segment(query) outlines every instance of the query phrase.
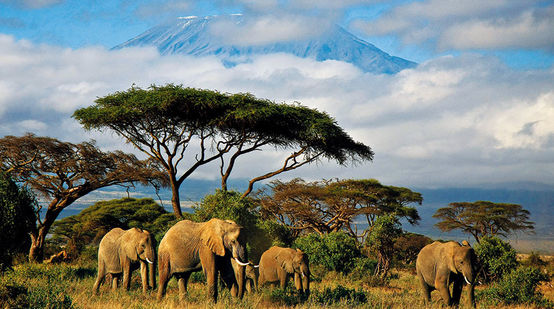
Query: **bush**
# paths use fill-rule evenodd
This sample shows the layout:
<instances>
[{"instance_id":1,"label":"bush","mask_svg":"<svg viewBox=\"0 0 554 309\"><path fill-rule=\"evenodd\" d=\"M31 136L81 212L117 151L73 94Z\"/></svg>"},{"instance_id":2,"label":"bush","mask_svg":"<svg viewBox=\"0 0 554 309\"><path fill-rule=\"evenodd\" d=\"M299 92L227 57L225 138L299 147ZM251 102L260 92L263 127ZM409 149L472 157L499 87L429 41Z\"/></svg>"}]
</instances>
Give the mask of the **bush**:
<instances>
[{"instance_id":1,"label":"bush","mask_svg":"<svg viewBox=\"0 0 554 309\"><path fill-rule=\"evenodd\" d=\"M548 263L542 259L538 253L534 252L533 251L523 263L524 265L537 267L540 268L548 265Z\"/></svg>"},{"instance_id":2,"label":"bush","mask_svg":"<svg viewBox=\"0 0 554 309\"><path fill-rule=\"evenodd\" d=\"M96 272L94 268L87 268L64 265L59 265L55 267L50 267L43 264L23 264L4 274L0 279L0 308L73 308L73 301L66 291L68 281L83 279L83 278L94 276Z\"/></svg>"},{"instance_id":3,"label":"bush","mask_svg":"<svg viewBox=\"0 0 554 309\"><path fill-rule=\"evenodd\" d=\"M310 264L320 264L328 270L332 270L344 273L350 273L355 266L356 258L361 257L361 253L356 240L343 232L332 232L323 236L313 233L306 236L300 237L294 242L294 246L299 248L307 254L309 258Z\"/></svg>"},{"instance_id":4,"label":"bush","mask_svg":"<svg viewBox=\"0 0 554 309\"><path fill-rule=\"evenodd\" d=\"M494 284L490 287L486 289L478 296L489 302L495 303L500 300L507 304L514 304L533 303L541 305L545 305L545 307L552 306L553 304L544 299L542 295L537 291L537 287L541 282L545 282L549 280L548 276L535 267L521 266L502 277L502 280Z\"/></svg>"},{"instance_id":5,"label":"bush","mask_svg":"<svg viewBox=\"0 0 554 309\"><path fill-rule=\"evenodd\" d=\"M315 302L324 305L328 305L339 302L345 302L351 305L355 305L365 303L367 302L367 295L362 290L358 290L346 288L340 285L333 289L329 288L325 288L325 290L321 292L319 291L314 291L310 298Z\"/></svg>"},{"instance_id":6,"label":"bush","mask_svg":"<svg viewBox=\"0 0 554 309\"><path fill-rule=\"evenodd\" d=\"M32 193L24 188L20 187L7 175L0 171L0 268L1 271L11 266L13 256L22 252L28 253L30 243L28 234L34 228L36 217L35 212L36 200Z\"/></svg>"},{"instance_id":7,"label":"bush","mask_svg":"<svg viewBox=\"0 0 554 309\"><path fill-rule=\"evenodd\" d=\"M354 279L360 279L373 275L374 272L377 265L377 261L373 259L363 256L355 259L354 266L351 272L351 277Z\"/></svg>"},{"instance_id":8,"label":"bush","mask_svg":"<svg viewBox=\"0 0 554 309\"><path fill-rule=\"evenodd\" d=\"M518 264L516 257L516 252L510 244L496 237L483 237L475 249L478 259L482 267L482 272L485 282L497 281L505 274L516 268Z\"/></svg>"}]
</instances>

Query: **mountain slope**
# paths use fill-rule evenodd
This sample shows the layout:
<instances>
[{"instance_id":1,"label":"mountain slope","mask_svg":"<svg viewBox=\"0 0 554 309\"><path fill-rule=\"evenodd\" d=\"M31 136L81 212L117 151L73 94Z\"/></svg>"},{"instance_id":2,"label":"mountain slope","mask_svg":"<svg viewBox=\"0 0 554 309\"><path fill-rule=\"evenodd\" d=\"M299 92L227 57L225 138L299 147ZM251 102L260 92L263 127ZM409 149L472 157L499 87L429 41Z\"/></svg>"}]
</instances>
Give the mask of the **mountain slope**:
<instances>
[{"instance_id":1,"label":"mountain slope","mask_svg":"<svg viewBox=\"0 0 554 309\"><path fill-rule=\"evenodd\" d=\"M314 38L259 45L242 46L227 43L211 31L211 26L223 19L229 19L238 24L243 23L243 17L239 15L228 16L194 17L180 18L173 22L157 26L122 44L115 46L114 49L137 46L155 46L163 54L183 54L199 56L216 55L230 65L234 65L241 62L248 61L249 56L274 53L289 53L302 58L311 58L318 61L335 60L351 63L358 67L365 72L393 74L407 68L415 67L416 63L387 54L373 45L358 38L337 25L319 36Z\"/></svg>"}]
</instances>

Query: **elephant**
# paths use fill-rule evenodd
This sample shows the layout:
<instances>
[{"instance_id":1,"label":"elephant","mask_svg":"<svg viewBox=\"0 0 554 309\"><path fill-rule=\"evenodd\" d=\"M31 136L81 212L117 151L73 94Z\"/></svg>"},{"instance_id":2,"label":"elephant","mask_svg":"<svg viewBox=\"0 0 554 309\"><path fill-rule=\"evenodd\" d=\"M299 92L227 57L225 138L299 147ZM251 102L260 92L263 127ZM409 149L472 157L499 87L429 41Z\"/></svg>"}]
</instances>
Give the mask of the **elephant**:
<instances>
[{"instance_id":1,"label":"elephant","mask_svg":"<svg viewBox=\"0 0 554 309\"><path fill-rule=\"evenodd\" d=\"M459 305L464 282L469 285L469 302L475 308L474 293L474 283L477 272L477 258L474 251L466 241L463 246L453 241L442 243L437 241L422 248L419 253L416 262L416 273L422 289L425 303L429 303L431 299L430 296L431 291L435 289L439 291L444 302L449 306ZM453 283L452 297L451 298L449 288L451 283Z\"/></svg>"},{"instance_id":2,"label":"elephant","mask_svg":"<svg viewBox=\"0 0 554 309\"><path fill-rule=\"evenodd\" d=\"M141 274L143 293L149 288L155 289L155 264L156 260L155 251L155 241L151 234L147 231L136 228L125 230L118 228L114 228L107 233L101 240L98 251L98 275L93 287L93 293L98 295L99 287L107 273L112 274L112 289L116 289L119 275L123 273L123 287L127 290L129 290L132 271L138 268L138 264L140 263Z\"/></svg>"},{"instance_id":3,"label":"elephant","mask_svg":"<svg viewBox=\"0 0 554 309\"><path fill-rule=\"evenodd\" d=\"M281 289L284 289L289 276L294 275L294 281L296 289L300 292L309 295L310 276L309 263L307 255L299 249L286 248L274 246L263 253L260 260L259 269L259 285L261 286L267 283L271 283L275 285L279 281Z\"/></svg>"},{"instance_id":4,"label":"elephant","mask_svg":"<svg viewBox=\"0 0 554 309\"><path fill-rule=\"evenodd\" d=\"M259 265L256 265L251 262L249 262L249 264L245 266L245 287L247 292L252 293L253 291L257 291L258 287L259 269ZM239 266L239 264L233 259L231 259L232 266L235 271L236 272Z\"/></svg>"},{"instance_id":5,"label":"elephant","mask_svg":"<svg viewBox=\"0 0 554 309\"><path fill-rule=\"evenodd\" d=\"M178 280L180 298L184 299L187 288L187 282L192 272L203 270L207 280L209 296L217 303L217 274L220 273L223 281L230 289L233 296L243 297L245 284L245 267L249 263L241 261L247 261L246 242L246 234L241 226L230 220L223 220L214 218L206 222L198 223L187 220L180 221L170 228L162 239L158 250L159 266L159 283L157 299L161 300L165 294L169 279L174 275ZM231 264L231 259L235 260L239 266L235 271Z\"/></svg>"}]
</instances>

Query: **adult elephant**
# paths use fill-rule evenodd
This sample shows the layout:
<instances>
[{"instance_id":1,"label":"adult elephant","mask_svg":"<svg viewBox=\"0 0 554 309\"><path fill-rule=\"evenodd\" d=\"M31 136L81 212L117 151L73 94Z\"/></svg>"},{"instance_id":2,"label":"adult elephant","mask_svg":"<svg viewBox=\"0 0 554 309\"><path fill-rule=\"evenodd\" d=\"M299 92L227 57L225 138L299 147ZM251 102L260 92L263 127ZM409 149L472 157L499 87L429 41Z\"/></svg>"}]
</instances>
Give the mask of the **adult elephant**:
<instances>
[{"instance_id":1,"label":"adult elephant","mask_svg":"<svg viewBox=\"0 0 554 309\"><path fill-rule=\"evenodd\" d=\"M296 289L300 292L309 293L310 276L309 263L307 255L299 249L286 248L274 246L270 248L262 254L259 266L259 285L261 286L267 283L275 284L279 281L281 289L284 289L290 276L294 276L294 281Z\"/></svg>"},{"instance_id":2,"label":"adult elephant","mask_svg":"<svg viewBox=\"0 0 554 309\"><path fill-rule=\"evenodd\" d=\"M107 233L101 240L98 251L98 275L93 288L93 293L98 295L99 287L107 273L112 274L112 289L116 289L118 278L123 273L123 287L127 290L129 290L132 271L138 268L139 263L140 264L143 293L145 293L149 287L155 288L155 241L151 234L147 231L136 228L132 228L128 230L124 230L120 228L114 228Z\"/></svg>"},{"instance_id":3,"label":"adult elephant","mask_svg":"<svg viewBox=\"0 0 554 309\"><path fill-rule=\"evenodd\" d=\"M423 292L425 302L429 303L431 299L430 294L433 289L438 290L445 303L450 306L459 304L464 283L469 284L469 301L472 306L475 306L474 295L474 281L477 274L477 259L474 251L467 242L462 245L456 242L451 241L446 243L436 242L428 245L421 249L416 261L416 268L417 276ZM452 295L451 297L449 287L453 283Z\"/></svg>"},{"instance_id":4,"label":"adult elephant","mask_svg":"<svg viewBox=\"0 0 554 309\"><path fill-rule=\"evenodd\" d=\"M178 286L181 299L184 299L187 288L187 282L192 272L203 270L207 278L208 294L217 302L217 274L220 273L223 280L230 289L233 296L243 297L244 289L245 266L249 264L242 261L247 261L246 244L246 236L242 227L230 220L212 219L206 222L198 223L187 220L180 221L170 228L161 241L158 251L159 263L159 277L158 300L162 299L166 291L167 284L172 275L178 279ZM235 272L231 264L232 258L240 265Z\"/></svg>"}]
</instances>

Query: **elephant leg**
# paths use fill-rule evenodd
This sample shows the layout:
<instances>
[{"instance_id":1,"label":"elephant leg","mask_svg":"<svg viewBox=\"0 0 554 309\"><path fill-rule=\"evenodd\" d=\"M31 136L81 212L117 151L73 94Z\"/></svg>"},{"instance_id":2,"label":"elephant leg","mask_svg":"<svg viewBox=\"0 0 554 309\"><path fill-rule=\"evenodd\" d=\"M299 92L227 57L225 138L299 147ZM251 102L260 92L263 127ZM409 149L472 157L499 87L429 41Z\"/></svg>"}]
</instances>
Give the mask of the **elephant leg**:
<instances>
[{"instance_id":1,"label":"elephant leg","mask_svg":"<svg viewBox=\"0 0 554 309\"><path fill-rule=\"evenodd\" d=\"M214 268L209 270L206 270L205 273L207 279L208 291L208 295L212 298L214 302L217 302L218 291L217 288L217 273Z\"/></svg>"},{"instance_id":2,"label":"elephant leg","mask_svg":"<svg viewBox=\"0 0 554 309\"><path fill-rule=\"evenodd\" d=\"M458 278L454 280L454 281L452 293L452 304L455 305L459 305L462 291L463 287L463 283L461 279L460 281L461 278Z\"/></svg>"},{"instance_id":3,"label":"elephant leg","mask_svg":"<svg viewBox=\"0 0 554 309\"><path fill-rule=\"evenodd\" d=\"M279 277L280 281L280 288L284 290L286 288L287 278L288 280L288 275L284 270L280 273Z\"/></svg>"},{"instance_id":4,"label":"elephant leg","mask_svg":"<svg viewBox=\"0 0 554 309\"><path fill-rule=\"evenodd\" d=\"M302 280L300 274L296 273L294 273L294 281L295 287L298 292L302 292L303 294L302 285Z\"/></svg>"},{"instance_id":5,"label":"elephant leg","mask_svg":"<svg viewBox=\"0 0 554 309\"><path fill-rule=\"evenodd\" d=\"M245 286L246 290L248 293L252 293L253 289L253 284L251 279L247 279L246 282Z\"/></svg>"},{"instance_id":6,"label":"elephant leg","mask_svg":"<svg viewBox=\"0 0 554 309\"><path fill-rule=\"evenodd\" d=\"M449 288L448 279L438 278L435 281L435 287L439 292L443 300L447 306L451 306L451 300Z\"/></svg>"},{"instance_id":7,"label":"elephant leg","mask_svg":"<svg viewBox=\"0 0 554 309\"><path fill-rule=\"evenodd\" d=\"M178 277L178 286L180 298L181 301L184 301L185 297L187 293L188 283L189 278L191 274L191 272L187 272L182 274Z\"/></svg>"},{"instance_id":8,"label":"elephant leg","mask_svg":"<svg viewBox=\"0 0 554 309\"><path fill-rule=\"evenodd\" d=\"M157 298L159 300L161 300L165 294L168 282L170 278L170 274L169 259L164 254L160 254L158 262L159 278L159 282Z\"/></svg>"},{"instance_id":9,"label":"elephant leg","mask_svg":"<svg viewBox=\"0 0 554 309\"><path fill-rule=\"evenodd\" d=\"M105 265L103 261L100 261L98 267L98 273L97 278L93 287L93 293L94 295L98 295L100 285L101 285L104 280L106 274L105 269Z\"/></svg>"},{"instance_id":10,"label":"elephant leg","mask_svg":"<svg viewBox=\"0 0 554 309\"><path fill-rule=\"evenodd\" d=\"M141 261L140 264L141 279L142 283L143 292L145 295L148 289L148 268L145 262Z\"/></svg>"},{"instance_id":11,"label":"elephant leg","mask_svg":"<svg viewBox=\"0 0 554 309\"><path fill-rule=\"evenodd\" d=\"M118 276L117 276L113 274L112 275L112 290L116 290L118 287Z\"/></svg>"},{"instance_id":12,"label":"elephant leg","mask_svg":"<svg viewBox=\"0 0 554 309\"><path fill-rule=\"evenodd\" d=\"M123 266L123 288L128 291L130 288L131 271L130 270L131 266L129 261L127 261Z\"/></svg>"},{"instance_id":13,"label":"elephant leg","mask_svg":"<svg viewBox=\"0 0 554 309\"><path fill-rule=\"evenodd\" d=\"M423 294L424 300L424 302L426 305L430 303L431 302L431 298L430 296L431 290L429 286L425 281L422 275L420 274L418 274L418 280L420 284L421 289Z\"/></svg>"}]
</instances>

